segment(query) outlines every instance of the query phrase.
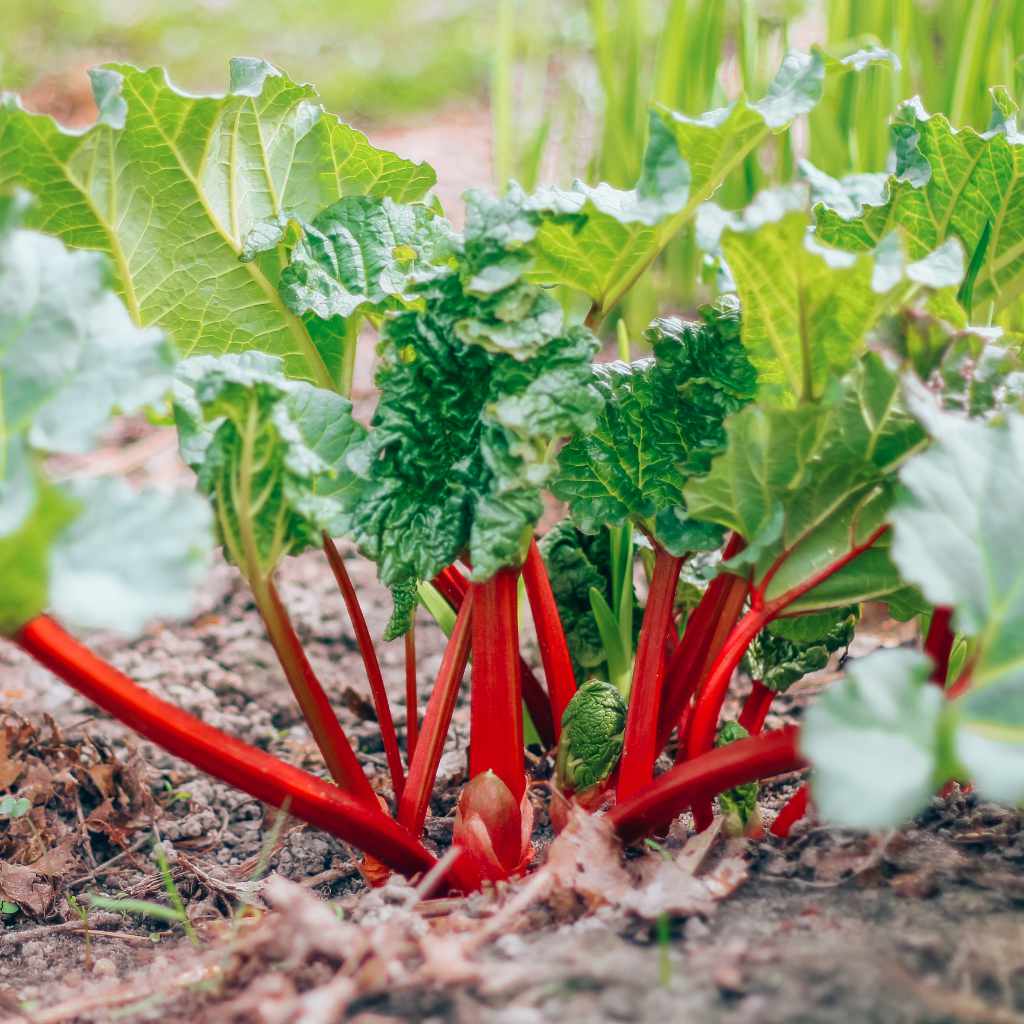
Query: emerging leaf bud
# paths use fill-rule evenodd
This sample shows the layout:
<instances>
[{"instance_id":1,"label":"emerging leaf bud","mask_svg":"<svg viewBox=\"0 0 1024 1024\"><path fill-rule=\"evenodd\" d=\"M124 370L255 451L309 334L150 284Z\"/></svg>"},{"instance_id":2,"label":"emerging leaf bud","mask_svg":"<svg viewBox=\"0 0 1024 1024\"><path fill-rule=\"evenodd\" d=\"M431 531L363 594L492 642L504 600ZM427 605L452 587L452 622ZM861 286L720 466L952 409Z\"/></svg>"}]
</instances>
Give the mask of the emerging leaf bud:
<instances>
[{"instance_id":1,"label":"emerging leaf bud","mask_svg":"<svg viewBox=\"0 0 1024 1024\"><path fill-rule=\"evenodd\" d=\"M517 802L511 791L493 771L486 771L477 776L464 787L458 801L452 840L465 851L464 856L472 860L480 882L501 880L524 870L534 852L530 841L533 825L533 809L525 792L521 801Z\"/></svg>"}]
</instances>

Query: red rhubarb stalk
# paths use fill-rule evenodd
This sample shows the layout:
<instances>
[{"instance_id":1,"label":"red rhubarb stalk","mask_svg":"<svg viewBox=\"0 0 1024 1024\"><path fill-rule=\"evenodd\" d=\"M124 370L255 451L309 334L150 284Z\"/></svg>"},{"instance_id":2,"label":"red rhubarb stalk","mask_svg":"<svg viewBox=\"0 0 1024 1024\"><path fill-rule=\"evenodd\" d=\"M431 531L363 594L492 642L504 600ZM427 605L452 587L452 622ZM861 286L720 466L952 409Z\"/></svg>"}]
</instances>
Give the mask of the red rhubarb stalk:
<instances>
[{"instance_id":1,"label":"red rhubarb stalk","mask_svg":"<svg viewBox=\"0 0 1024 1024\"><path fill-rule=\"evenodd\" d=\"M777 815L770 828L771 835L781 838L788 837L794 825L803 818L807 811L809 802L810 790L809 784L804 783L792 796Z\"/></svg>"},{"instance_id":2,"label":"red rhubarb stalk","mask_svg":"<svg viewBox=\"0 0 1024 1024\"><path fill-rule=\"evenodd\" d=\"M518 647L518 568L501 568L486 582L470 584L474 604L472 618L472 643L470 779L490 770L506 785L516 801L520 801L525 790L522 719L522 699Z\"/></svg>"},{"instance_id":3,"label":"red rhubarb stalk","mask_svg":"<svg viewBox=\"0 0 1024 1024\"><path fill-rule=\"evenodd\" d=\"M767 687L759 680L753 680L752 689L745 702L738 720L739 724L752 735L760 733L775 696L775 692Z\"/></svg>"},{"instance_id":4,"label":"red rhubarb stalk","mask_svg":"<svg viewBox=\"0 0 1024 1024\"><path fill-rule=\"evenodd\" d=\"M369 683L390 773L392 785L396 798L400 798L405 783L405 779L399 745L388 696L375 650L356 592L342 557L333 541L325 531L323 535L323 547L332 571L345 603L363 661Z\"/></svg>"},{"instance_id":5,"label":"red rhubarb stalk","mask_svg":"<svg viewBox=\"0 0 1024 1024\"><path fill-rule=\"evenodd\" d=\"M876 542L889 527L884 524L870 534L864 542L853 547L842 556L769 602L765 598L765 593L772 579L790 553L787 549L775 561L751 595L751 609L735 626L700 687L686 743L687 758L696 758L712 748L722 705L732 676L749 644L759 631L786 608L851 562ZM710 801L696 803L694 810L695 824L699 831L711 823Z\"/></svg>"},{"instance_id":6,"label":"red rhubarb stalk","mask_svg":"<svg viewBox=\"0 0 1024 1024\"><path fill-rule=\"evenodd\" d=\"M673 729L689 704L698 686L709 659L709 651L719 622L728 622L727 630L732 628L739 616L747 590L747 580L724 572L713 580L687 622L682 641L676 648L667 668L658 725L658 751L663 750ZM738 534L732 534L723 553L723 560L728 560L743 549L745 542Z\"/></svg>"},{"instance_id":7,"label":"red rhubarb stalk","mask_svg":"<svg viewBox=\"0 0 1024 1024\"><path fill-rule=\"evenodd\" d=\"M527 663L520 656L519 667L523 698L542 744L547 749L551 749L555 744L555 725L550 702L546 692ZM432 584L457 612L469 587L469 582L455 566L449 566L434 578Z\"/></svg>"},{"instance_id":8,"label":"red rhubarb stalk","mask_svg":"<svg viewBox=\"0 0 1024 1024\"><path fill-rule=\"evenodd\" d=\"M414 835L419 835L425 822L430 799L461 683L469 657L473 600L468 594L458 613L453 631L446 646L437 678L429 699L415 752L411 759L407 782L398 806L398 821Z\"/></svg>"},{"instance_id":9,"label":"red rhubarb stalk","mask_svg":"<svg viewBox=\"0 0 1024 1024\"><path fill-rule=\"evenodd\" d=\"M925 651L932 659L934 666L930 679L939 687L944 688L948 677L949 661L955 638L951 626L952 608L941 606L935 608L924 646Z\"/></svg>"},{"instance_id":10,"label":"red rhubarb stalk","mask_svg":"<svg viewBox=\"0 0 1024 1024\"><path fill-rule=\"evenodd\" d=\"M617 799L621 801L629 798L651 780L657 752L657 727L664 675L664 637L671 617L682 560L657 545L655 563L638 643L630 694L625 734L617 787Z\"/></svg>"},{"instance_id":11,"label":"red rhubarb stalk","mask_svg":"<svg viewBox=\"0 0 1024 1024\"><path fill-rule=\"evenodd\" d=\"M371 804L355 799L354 795L227 735L169 703L154 696L88 650L50 618L40 617L23 627L13 639L24 651L98 706L146 738L212 776L274 807L286 807L289 813L336 836L406 875L429 870L436 861L413 835L381 811L375 796Z\"/></svg>"},{"instance_id":12,"label":"red rhubarb stalk","mask_svg":"<svg viewBox=\"0 0 1024 1024\"><path fill-rule=\"evenodd\" d=\"M415 635L415 624L412 624L404 638L405 679L407 716L406 733L407 754L410 764L414 755L418 739L418 708L417 661Z\"/></svg>"},{"instance_id":13,"label":"red rhubarb stalk","mask_svg":"<svg viewBox=\"0 0 1024 1024\"><path fill-rule=\"evenodd\" d=\"M532 540L523 568L523 576L535 627L546 680L555 740L559 739L563 713L576 692L575 678L563 627L544 562L535 540Z\"/></svg>"},{"instance_id":14,"label":"red rhubarb stalk","mask_svg":"<svg viewBox=\"0 0 1024 1024\"><path fill-rule=\"evenodd\" d=\"M272 580L255 580L252 587L254 598L284 673L334 781L362 803L378 808L378 801L354 753L320 682L308 660Z\"/></svg>"},{"instance_id":15,"label":"red rhubarb stalk","mask_svg":"<svg viewBox=\"0 0 1024 1024\"><path fill-rule=\"evenodd\" d=\"M798 728L787 727L775 732L730 743L669 770L627 800L616 804L606 817L623 841L629 842L666 827L678 815L699 800L709 800L719 793L743 784L768 778L806 767L798 748Z\"/></svg>"}]
</instances>

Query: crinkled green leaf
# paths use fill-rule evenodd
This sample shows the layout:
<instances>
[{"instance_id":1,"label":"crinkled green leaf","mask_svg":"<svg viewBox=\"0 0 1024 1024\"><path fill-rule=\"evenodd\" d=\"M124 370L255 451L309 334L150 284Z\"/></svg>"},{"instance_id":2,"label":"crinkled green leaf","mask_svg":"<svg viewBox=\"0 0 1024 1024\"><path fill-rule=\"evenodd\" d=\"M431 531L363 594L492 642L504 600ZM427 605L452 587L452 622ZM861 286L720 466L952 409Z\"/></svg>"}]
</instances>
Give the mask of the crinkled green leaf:
<instances>
[{"instance_id":1,"label":"crinkled green leaf","mask_svg":"<svg viewBox=\"0 0 1024 1024\"><path fill-rule=\"evenodd\" d=\"M605 681L592 679L578 689L563 714L561 736L556 758L556 774L559 787L566 792L583 792L603 782L616 768L622 751L627 711L626 703L616 687Z\"/></svg>"},{"instance_id":2,"label":"crinkled green leaf","mask_svg":"<svg viewBox=\"0 0 1024 1024\"><path fill-rule=\"evenodd\" d=\"M984 796L1016 802L1024 798L1024 777L1018 765L1024 758L1024 556L1019 541L1020 511L1024 497L1024 416L1011 412L1002 423L988 425L938 411L925 396L918 396L915 407L935 441L930 449L907 463L899 477L907 490L893 512L894 534L893 557L905 578L918 585L931 604L953 607L955 631L977 639L969 691L955 702L960 721L956 752Z\"/></svg>"},{"instance_id":3,"label":"crinkled green leaf","mask_svg":"<svg viewBox=\"0 0 1024 1024\"><path fill-rule=\"evenodd\" d=\"M37 450L55 452L86 452L96 444L99 432L115 410L129 414L161 400L170 388L172 363L170 351L158 329L135 327L124 306L112 292L108 260L96 253L68 251L58 240L32 231L17 229L18 220L32 209L26 196L8 200L7 213L0 217L0 439L21 438Z\"/></svg>"},{"instance_id":4,"label":"crinkled green leaf","mask_svg":"<svg viewBox=\"0 0 1024 1024\"><path fill-rule=\"evenodd\" d=\"M554 441L592 425L602 403L592 384L590 364L598 343L584 327L564 328L559 307L545 291L522 282L522 263L509 253L504 215L492 216L501 203L476 196L470 206L465 243L456 250L456 264L415 287L416 305L391 316L384 325L377 382L381 395L368 436L349 456L348 465L360 476L360 486L349 504L351 534L365 554L377 561L380 578L390 587L406 580L427 580L468 550L475 579L487 579L501 566L520 563L541 508L540 491L554 471ZM546 320L542 330L536 325L539 313Z\"/></svg>"},{"instance_id":5,"label":"crinkled green leaf","mask_svg":"<svg viewBox=\"0 0 1024 1024\"><path fill-rule=\"evenodd\" d=\"M992 303L998 311L1018 296L1024 288L1024 222L1018 213L1024 193L1024 149L1016 124L1016 107L1003 90L993 90L998 115L986 133L968 127L954 128L943 114L928 115L916 99L901 105L891 125L896 160L895 172L888 180L885 197L859 196L856 201L838 201L824 193L816 209L817 233L823 242L856 251L870 250L897 225L906 234L910 258L920 258L951 237L958 238L969 255L975 252L988 224L991 233L972 294L976 305Z\"/></svg>"},{"instance_id":6,"label":"crinkled green leaf","mask_svg":"<svg viewBox=\"0 0 1024 1024\"><path fill-rule=\"evenodd\" d=\"M383 641L390 641L406 634L412 628L414 616L419 600L418 588L416 581L408 581L392 588L393 610L384 632Z\"/></svg>"},{"instance_id":7,"label":"crinkled green leaf","mask_svg":"<svg viewBox=\"0 0 1024 1024\"><path fill-rule=\"evenodd\" d=\"M817 400L834 377L846 371L864 349L868 333L885 310L899 303L917 286L948 287L959 283L963 275L963 255L955 239L913 264L906 259L899 234L889 233L869 254L856 255L821 246L816 235L809 234L810 219L801 190L787 190L773 206L764 196L750 212L722 215L721 249L735 284L743 310L741 338L749 358L757 369L759 400L789 405Z\"/></svg>"},{"instance_id":8,"label":"crinkled green leaf","mask_svg":"<svg viewBox=\"0 0 1024 1024\"><path fill-rule=\"evenodd\" d=\"M112 479L77 480L64 488L74 507L82 510L54 541L50 553L50 608L62 621L84 629L116 626L119 632L134 634L158 616L185 617L192 606L193 596L207 569L212 522L209 507L190 493L149 491L136 493L124 481Z\"/></svg>"},{"instance_id":9,"label":"crinkled green leaf","mask_svg":"<svg viewBox=\"0 0 1024 1024\"><path fill-rule=\"evenodd\" d=\"M585 530L632 521L643 526L673 553L718 547L721 542L721 529L688 517L681 492L689 476L708 472L712 458L725 447L724 418L751 400L755 387L754 372L739 341L739 316L734 302L705 308L701 325L670 318L657 319L647 333L655 357L634 363L598 363L593 369L596 386L605 394L605 406L594 430L578 434L561 450L558 476L551 490L569 503L572 516Z\"/></svg>"},{"instance_id":10,"label":"crinkled green leaf","mask_svg":"<svg viewBox=\"0 0 1024 1024\"><path fill-rule=\"evenodd\" d=\"M229 93L220 97L192 97L173 88L162 69L141 70L125 65L111 65L91 72L100 118L95 126L81 133L66 132L48 117L26 113L12 97L0 104L0 188L16 184L36 192L40 201L31 225L59 235L69 244L106 253L111 259L121 294L136 324L160 323L182 355L238 353L254 347L283 357L288 373L331 386L330 355L322 354L302 322L285 305L263 263L238 260L247 236L256 225L285 216L309 219L343 195L368 194L404 201L419 199L435 183L433 171L372 147L363 135L324 112L312 87L297 85L266 62L238 58L231 62Z\"/></svg>"},{"instance_id":11,"label":"crinkled green leaf","mask_svg":"<svg viewBox=\"0 0 1024 1024\"><path fill-rule=\"evenodd\" d=\"M897 468L926 442L925 433L904 407L899 378L870 353L819 402L790 408L748 406L726 421L728 445L707 476L691 479L684 490L690 514L734 530L747 540L747 548L731 564L734 568L751 569L756 583L783 554L765 592L769 600L802 583L861 544L887 519ZM789 607L791 612L846 605L891 592L903 586L886 555L884 539Z\"/></svg>"},{"instance_id":12,"label":"crinkled green leaf","mask_svg":"<svg viewBox=\"0 0 1024 1024\"><path fill-rule=\"evenodd\" d=\"M266 579L282 557L321 544L321 532L342 533L347 523L343 502L356 485L344 462L348 451L366 432L351 416L351 403L335 393L285 378L282 359L252 351L241 356L199 357L182 364L175 390L175 416L184 457L196 471L200 488L213 502L221 541L230 559L252 580Z\"/></svg>"},{"instance_id":13,"label":"crinkled green leaf","mask_svg":"<svg viewBox=\"0 0 1024 1024\"><path fill-rule=\"evenodd\" d=\"M801 733L801 749L813 767L811 782L815 806L826 820L841 826L871 829L899 825L923 809L946 775L942 754L944 698L940 689L927 681L932 667L928 658L913 650L883 650L851 665L844 679L828 687L807 711Z\"/></svg>"},{"instance_id":14,"label":"crinkled green leaf","mask_svg":"<svg viewBox=\"0 0 1024 1024\"><path fill-rule=\"evenodd\" d=\"M832 652L848 646L852 640L859 615L859 607L854 606L827 611L823 613L776 620L754 638L745 655L746 668L751 676L773 691L782 692L809 673L825 668Z\"/></svg>"},{"instance_id":15,"label":"crinkled green leaf","mask_svg":"<svg viewBox=\"0 0 1024 1024\"><path fill-rule=\"evenodd\" d=\"M288 249L288 264L280 274L279 289L290 310L301 316L311 314L323 320L347 318L364 309L380 313L388 299L404 297L411 281L429 273L446 260L454 245L450 224L425 205L402 205L386 197L348 196L328 207L307 224L292 220L279 225L276 231L267 228L252 237L242 257L249 260L284 243Z\"/></svg>"}]
</instances>

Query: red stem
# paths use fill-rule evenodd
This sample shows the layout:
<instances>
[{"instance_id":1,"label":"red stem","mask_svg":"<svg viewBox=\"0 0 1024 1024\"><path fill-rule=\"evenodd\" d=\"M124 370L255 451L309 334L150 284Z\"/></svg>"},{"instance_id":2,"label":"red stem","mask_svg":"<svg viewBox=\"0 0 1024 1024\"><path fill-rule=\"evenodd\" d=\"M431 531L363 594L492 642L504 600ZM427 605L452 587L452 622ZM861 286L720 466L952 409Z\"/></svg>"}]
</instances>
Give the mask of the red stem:
<instances>
[{"instance_id":1,"label":"red stem","mask_svg":"<svg viewBox=\"0 0 1024 1024\"><path fill-rule=\"evenodd\" d=\"M730 743L667 771L628 800L618 803L607 813L607 819L624 842L635 840L667 826L674 818L697 800L713 798L717 794L742 784L775 776L805 767L805 762L798 748L798 728L791 726L775 732Z\"/></svg>"},{"instance_id":2,"label":"red stem","mask_svg":"<svg viewBox=\"0 0 1024 1024\"><path fill-rule=\"evenodd\" d=\"M793 826L804 817L808 808L810 792L810 786L805 782L792 796L777 815L770 828L771 835L781 838L788 837Z\"/></svg>"},{"instance_id":3,"label":"red stem","mask_svg":"<svg viewBox=\"0 0 1024 1024\"><path fill-rule=\"evenodd\" d=\"M473 603L472 595L468 595L458 613L453 631L446 646L437 678L429 699L415 753L411 759L407 783L398 806L398 821L414 835L419 835L426 819L429 802L462 680L469 657Z\"/></svg>"},{"instance_id":4,"label":"red stem","mask_svg":"<svg viewBox=\"0 0 1024 1024\"><path fill-rule=\"evenodd\" d=\"M945 688L949 669L949 661L955 638L951 627L952 609L944 606L935 607L928 633L924 645L924 650L932 659L934 666L930 679L941 688Z\"/></svg>"},{"instance_id":5,"label":"red stem","mask_svg":"<svg viewBox=\"0 0 1024 1024\"><path fill-rule=\"evenodd\" d=\"M776 692L768 688L759 680L753 680L752 689L745 702L738 720L739 724L752 735L759 733L763 728L765 720L775 696Z\"/></svg>"},{"instance_id":6,"label":"red stem","mask_svg":"<svg viewBox=\"0 0 1024 1024\"><path fill-rule=\"evenodd\" d=\"M790 553L789 549L780 554L762 580L752 592L752 608L736 625L701 685L686 745L687 757L692 759L710 750L713 744L720 712L733 674L749 644L758 631L790 605L847 565L875 543L889 527L884 524L871 533L865 542L853 547L838 559L770 601L765 600L765 592L771 580ZM697 829L702 830L711 823L710 801L695 805L694 814Z\"/></svg>"},{"instance_id":7,"label":"red stem","mask_svg":"<svg viewBox=\"0 0 1024 1024\"><path fill-rule=\"evenodd\" d=\"M523 698L542 744L547 749L551 749L555 744L555 728L550 702L547 694L531 669L520 656L519 665ZM433 579L432 583L454 610L458 611L470 584L456 566L449 566Z\"/></svg>"},{"instance_id":8,"label":"red stem","mask_svg":"<svg viewBox=\"0 0 1024 1024\"><path fill-rule=\"evenodd\" d=\"M397 735L386 689L372 640L354 587L342 557L330 536L325 532L322 537L324 550L349 614L369 683L396 799L400 797L405 784L405 778Z\"/></svg>"},{"instance_id":9,"label":"red stem","mask_svg":"<svg viewBox=\"0 0 1024 1024\"><path fill-rule=\"evenodd\" d=\"M681 643L677 647L667 667L658 725L658 751L663 750L669 739L670 734L688 705L700 682L719 623L727 622L730 630L738 618L747 592L747 580L728 573L724 573L713 580L687 622ZM728 560L744 548L744 540L737 534L732 534L723 553L723 560Z\"/></svg>"},{"instance_id":10,"label":"red stem","mask_svg":"<svg viewBox=\"0 0 1024 1024\"><path fill-rule=\"evenodd\" d=\"M372 805L357 800L353 795L219 731L173 705L154 696L84 647L51 619L42 616L25 625L13 639L27 653L83 695L146 738L212 776L276 807L286 807L289 813L336 836L408 876L432 868L435 858L405 829L381 811L375 796Z\"/></svg>"},{"instance_id":11,"label":"red stem","mask_svg":"<svg viewBox=\"0 0 1024 1024\"><path fill-rule=\"evenodd\" d=\"M339 722L322 685L309 662L275 586L271 580L261 580L251 586L254 598L284 673L316 743L334 780L360 802L377 809L378 801Z\"/></svg>"},{"instance_id":12,"label":"red stem","mask_svg":"<svg viewBox=\"0 0 1024 1024\"><path fill-rule=\"evenodd\" d=\"M542 556L534 538L531 542L523 568L523 576L536 632L547 685L555 742L559 739L562 718L566 708L576 692L575 678L564 631L550 582Z\"/></svg>"},{"instance_id":13,"label":"red stem","mask_svg":"<svg viewBox=\"0 0 1024 1024\"><path fill-rule=\"evenodd\" d=\"M656 545L656 556L635 659L624 740L617 787L617 799L621 801L629 798L651 780L657 752L657 726L664 675L664 637L671 618L682 559L671 555L662 547Z\"/></svg>"},{"instance_id":14,"label":"red stem","mask_svg":"<svg viewBox=\"0 0 1024 1024\"><path fill-rule=\"evenodd\" d=\"M415 632L415 624L412 624L404 638L405 674L407 719L406 732L407 757L411 765L418 739L418 707L417 662Z\"/></svg>"},{"instance_id":15,"label":"red stem","mask_svg":"<svg viewBox=\"0 0 1024 1024\"><path fill-rule=\"evenodd\" d=\"M523 755L522 696L518 649L518 569L502 568L484 583L470 583L474 605L472 619L472 645L470 779L489 770L493 771L519 801L526 790Z\"/></svg>"}]
</instances>

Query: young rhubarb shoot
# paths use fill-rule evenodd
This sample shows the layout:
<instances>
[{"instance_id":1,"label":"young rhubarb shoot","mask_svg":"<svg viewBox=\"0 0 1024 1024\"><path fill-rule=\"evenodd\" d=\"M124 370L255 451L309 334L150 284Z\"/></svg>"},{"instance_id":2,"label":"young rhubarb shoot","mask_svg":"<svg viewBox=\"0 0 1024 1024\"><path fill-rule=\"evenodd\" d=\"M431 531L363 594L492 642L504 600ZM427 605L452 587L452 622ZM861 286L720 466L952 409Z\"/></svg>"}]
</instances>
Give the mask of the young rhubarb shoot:
<instances>
[{"instance_id":1,"label":"young rhubarb shoot","mask_svg":"<svg viewBox=\"0 0 1024 1024\"><path fill-rule=\"evenodd\" d=\"M525 790L517 798L493 771L487 770L474 777L463 789L458 799L452 841L464 850L463 874L475 875L473 888L478 888L485 882L500 881L525 870L533 856L531 840L533 824L533 809Z\"/></svg>"},{"instance_id":2,"label":"young rhubarb shoot","mask_svg":"<svg viewBox=\"0 0 1024 1024\"><path fill-rule=\"evenodd\" d=\"M722 792L718 796L718 803L725 819L725 830L728 835L738 837L746 835L755 836L761 832L761 817L758 805L759 785L755 780ZM715 747L720 748L734 742L748 738L750 734L743 726L735 722L724 722L720 729L715 741Z\"/></svg>"},{"instance_id":3,"label":"young rhubarb shoot","mask_svg":"<svg viewBox=\"0 0 1024 1024\"><path fill-rule=\"evenodd\" d=\"M580 687L565 711L555 766L557 789L566 796L582 795L603 787L618 765L621 752L628 708L617 688L603 680L590 680Z\"/></svg>"},{"instance_id":4,"label":"young rhubarb shoot","mask_svg":"<svg viewBox=\"0 0 1024 1024\"><path fill-rule=\"evenodd\" d=\"M780 838L787 838L795 824L801 820L807 812L810 800L810 786L805 782L797 790L775 817L769 830L773 836Z\"/></svg>"}]
</instances>

